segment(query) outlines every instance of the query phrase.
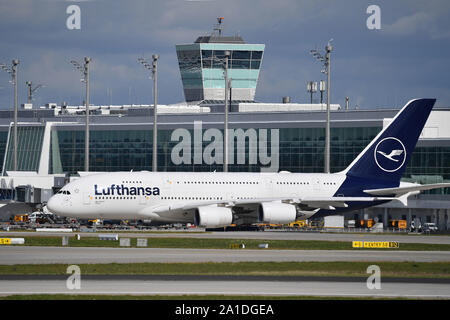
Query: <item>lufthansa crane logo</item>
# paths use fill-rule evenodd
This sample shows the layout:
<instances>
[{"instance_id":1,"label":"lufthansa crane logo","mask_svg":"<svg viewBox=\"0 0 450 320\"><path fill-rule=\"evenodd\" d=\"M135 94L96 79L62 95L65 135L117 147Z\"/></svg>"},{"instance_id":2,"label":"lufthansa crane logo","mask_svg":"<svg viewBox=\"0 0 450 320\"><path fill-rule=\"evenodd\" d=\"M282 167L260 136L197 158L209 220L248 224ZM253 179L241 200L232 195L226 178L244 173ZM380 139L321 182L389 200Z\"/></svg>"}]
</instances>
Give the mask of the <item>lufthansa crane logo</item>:
<instances>
[{"instance_id":1,"label":"lufthansa crane logo","mask_svg":"<svg viewBox=\"0 0 450 320\"><path fill-rule=\"evenodd\" d=\"M386 172L394 172L398 170L402 167L406 160L406 150L404 145L399 139L392 137L388 137L381 140L376 146L374 152L374 158L376 163L380 169Z\"/></svg>"}]
</instances>

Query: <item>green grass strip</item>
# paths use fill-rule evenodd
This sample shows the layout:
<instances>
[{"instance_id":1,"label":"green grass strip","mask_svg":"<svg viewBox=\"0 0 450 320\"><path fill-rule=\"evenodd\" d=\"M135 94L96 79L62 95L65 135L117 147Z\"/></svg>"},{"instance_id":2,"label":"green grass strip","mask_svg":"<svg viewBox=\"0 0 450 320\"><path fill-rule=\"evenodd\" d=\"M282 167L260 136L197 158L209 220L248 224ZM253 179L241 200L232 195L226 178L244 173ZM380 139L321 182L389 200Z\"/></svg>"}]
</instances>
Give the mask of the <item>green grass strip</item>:
<instances>
[{"instance_id":1,"label":"green grass strip","mask_svg":"<svg viewBox=\"0 0 450 320\"><path fill-rule=\"evenodd\" d=\"M328 276L351 277L368 277L366 271L368 266L374 264L379 265L383 277L431 278L450 278L450 264L445 262L234 262L208 263L135 263L121 264L117 263L105 264L79 264L82 275L184 275L234 275L277 276ZM52 264L36 265L0 265L0 275L66 275L68 264Z\"/></svg>"},{"instance_id":2,"label":"green grass strip","mask_svg":"<svg viewBox=\"0 0 450 320\"><path fill-rule=\"evenodd\" d=\"M450 251L450 244L400 243L400 248L378 249L364 249L352 248L352 241L328 241L306 240L269 240L247 239L227 239L205 238L172 238L163 237L159 238L148 238L148 248L182 248L205 249L229 249L231 244L245 244L245 249L258 249L258 245L262 243L269 243L269 249L313 250L384 250L429 251ZM119 241L98 240L98 237L82 237L78 241L73 235L69 240L69 247L120 247ZM62 246L62 237L25 237L25 246ZM137 238L131 238L131 247L137 247Z\"/></svg>"}]
</instances>

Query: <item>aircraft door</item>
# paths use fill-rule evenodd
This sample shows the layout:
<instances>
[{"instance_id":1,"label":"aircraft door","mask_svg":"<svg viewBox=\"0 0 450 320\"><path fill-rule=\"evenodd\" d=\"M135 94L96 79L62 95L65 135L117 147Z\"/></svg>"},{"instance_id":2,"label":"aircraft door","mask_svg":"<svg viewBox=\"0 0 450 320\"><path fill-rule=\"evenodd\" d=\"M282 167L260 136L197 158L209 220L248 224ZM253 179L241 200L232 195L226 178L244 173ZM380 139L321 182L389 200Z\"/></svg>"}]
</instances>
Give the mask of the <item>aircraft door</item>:
<instances>
[{"instance_id":1,"label":"aircraft door","mask_svg":"<svg viewBox=\"0 0 450 320\"><path fill-rule=\"evenodd\" d=\"M148 196L144 195L140 195L139 198L139 204L141 205L145 205L147 202L149 198Z\"/></svg>"},{"instance_id":2,"label":"aircraft door","mask_svg":"<svg viewBox=\"0 0 450 320\"><path fill-rule=\"evenodd\" d=\"M235 195L233 193L229 192L226 193L226 198L224 198L228 201L232 201L235 200Z\"/></svg>"},{"instance_id":3,"label":"aircraft door","mask_svg":"<svg viewBox=\"0 0 450 320\"><path fill-rule=\"evenodd\" d=\"M92 201L93 197L87 192L84 192L83 195L83 204L86 205L90 205Z\"/></svg>"},{"instance_id":4,"label":"aircraft door","mask_svg":"<svg viewBox=\"0 0 450 320\"><path fill-rule=\"evenodd\" d=\"M175 182L173 180L169 179L165 179L162 184L162 188L160 191L162 196L163 194L165 197L169 196L173 196L172 192L173 192L179 189L177 188L171 188L173 187Z\"/></svg>"},{"instance_id":5,"label":"aircraft door","mask_svg":"<svg viewBox=\"0 0 450 320\"><path fill-rule=\"evenodd\" d=\"M321 182L319 178L314 178L313 183L313 187L314 191L320 191L321 189Z\"/></svg>"},{"instance_id":6,"label":"aircraft door","mask_svg":"<svg viewBox=\"0 0 450 320\"><path fill-rule=\"evenodd\" d=\"M261 189L260 187L260 192L259 197L265 198L266 197L272 197L274 194L273 179L271 178L265 178L263 184L264 182L264 186Z\"/></svg>"}]
</instances>

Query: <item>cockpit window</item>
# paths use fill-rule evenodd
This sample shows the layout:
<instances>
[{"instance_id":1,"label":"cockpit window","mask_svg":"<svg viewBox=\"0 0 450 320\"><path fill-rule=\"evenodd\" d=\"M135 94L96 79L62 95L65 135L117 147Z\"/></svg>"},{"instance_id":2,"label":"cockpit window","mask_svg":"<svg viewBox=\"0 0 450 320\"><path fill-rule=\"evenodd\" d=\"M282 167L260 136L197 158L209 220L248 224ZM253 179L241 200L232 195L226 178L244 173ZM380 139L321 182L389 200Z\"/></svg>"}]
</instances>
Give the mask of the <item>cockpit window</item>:
<instances>
[{"instance_id":1,"label":"cockpit window","mask_svg":"<svg viewBox=\"0 0 450 320\"><path fill-rule=\"evenodd\" d=\"M61 190L56 193L58 194L63 194L70 195L71 193L69 191L65 190Z\"/></svg>"}]
</instances>

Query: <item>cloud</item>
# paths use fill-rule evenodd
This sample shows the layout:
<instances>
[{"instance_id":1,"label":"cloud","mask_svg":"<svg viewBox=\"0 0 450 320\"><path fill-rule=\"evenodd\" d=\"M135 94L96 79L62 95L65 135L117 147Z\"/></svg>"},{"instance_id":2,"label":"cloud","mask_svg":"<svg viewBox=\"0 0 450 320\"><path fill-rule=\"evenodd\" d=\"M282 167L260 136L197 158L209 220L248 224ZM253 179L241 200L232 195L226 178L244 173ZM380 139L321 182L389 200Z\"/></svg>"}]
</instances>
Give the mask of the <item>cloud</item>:
<instances>
[{"instance_id":1,"label":"cloud","mask_svg":"<svg viewBox=\"0 0 450 320\"><path fill-rule=\"evenodd\" d=\"M383 24L384 31L388 34L398 36L413 36L423 34L427 35L432 39L445 39L450 37L450 31L448 27L448 17L450 13L450 6L446 3L438 3L432 1L431 5L425 2L423 7L418 8L418 11L398 18L391 24Z\"/></svg>"},{"instance_id":2,"label":"cloud","mask_svg":"<svg viewBox=\"0 0 450 320\"><path fill-rule=\"evenodd\" d=\"M0 62L9 63L17 56L21 61L19 95L22 103L26 98L24 81L29 80L47 85L38 94L43 103L51 101L78 103L82 100L83 88L76 70L68 63L72 59L81 60L86 56L92 57L92 101L96 103L110 103L106 93L112 91L113 103L130 103L131 95L135 101L147 101L151 95L151 83L137 59L141 56L150 57L152 53L160 53L159 70L160 103L174 103L184 99L174 44L192 42L199 36L211 33L217 17L224 17L224 34L240 33L248 43L265 43L266 47L256 96L259 101L281 101L281 97L288 95L296 101L308 101L305 82L321 80L320 65L309 55L309 50L316 47L322 50L329 39L333 37L332 97L342 104L347 94L353 100L373 106L386 103L379 93L397 90L402 98L415 95L418 90L442 96L445 102L450 105L449 95L441 85L450 83L449 73L441 72L444 67L450 65L450 39L449 4L445 1L379 1L382 12L382 32L368 30L365 24L368 1L350 0L335 1L265 0L193 1L177 0L113 0L75 1L81 7L81 30L66 29L67 6L75 2L59 0L0 0ZM11 98L8 74L1 72L0 80L0 108L10 105ZM440 61L430 65L426 61Z\"/></svg>"}]
</instances>

